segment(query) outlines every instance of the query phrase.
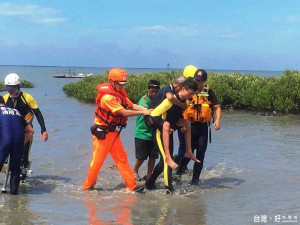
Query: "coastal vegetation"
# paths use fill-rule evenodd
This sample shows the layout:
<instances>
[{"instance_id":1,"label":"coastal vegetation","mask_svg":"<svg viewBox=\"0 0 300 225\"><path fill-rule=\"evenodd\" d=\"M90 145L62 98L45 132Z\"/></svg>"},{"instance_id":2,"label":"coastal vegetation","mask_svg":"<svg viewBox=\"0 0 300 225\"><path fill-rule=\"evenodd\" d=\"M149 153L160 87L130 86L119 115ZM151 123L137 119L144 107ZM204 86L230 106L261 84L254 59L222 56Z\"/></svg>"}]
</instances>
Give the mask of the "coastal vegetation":
<instances>
[{"instance_id":1,"label":"coastal vegetation","mask_svg":"<svg viewBox=\"0 0 300 225\"><path fill-rule=\"evenodd\" d=\"M22 80L20 84L20 87L23 88L33 88L34 86L35 85L31 82L26 80ZM4 82L0 82L0 91L4 91Z\"/></svg>"},{"instance_id":2,"label":"coastal vegetation","mask_svg":"<svg viewBox=\"0 0 300 225\"><path fill-rule=\"evenodd\" d=\"M208 73L208 79L207 83L215 93L220 103L223 108L238 109L244 110L261 111L284 113L291 113L298 114L300 111L300 72L296 70L285 70L282 76L278 77L266 77L250 74L244 75L238 72L234 73ZM175 77L181 75L183 71L173 72L162 72L144 73L139 75L131 74L128 75L128 80L129 82L125 87L129 97L135 104L146 92L147 84L150 79L155 79L160 81L162 87L171 83ZM80 101L87 103L94 103L94 100L97 94L96 88L98 84L107 82L107 74L95 76L87 77L75 83L66 84L63 88L63 90L67 96L74 97Z\"/></svg>"}]
</instances>

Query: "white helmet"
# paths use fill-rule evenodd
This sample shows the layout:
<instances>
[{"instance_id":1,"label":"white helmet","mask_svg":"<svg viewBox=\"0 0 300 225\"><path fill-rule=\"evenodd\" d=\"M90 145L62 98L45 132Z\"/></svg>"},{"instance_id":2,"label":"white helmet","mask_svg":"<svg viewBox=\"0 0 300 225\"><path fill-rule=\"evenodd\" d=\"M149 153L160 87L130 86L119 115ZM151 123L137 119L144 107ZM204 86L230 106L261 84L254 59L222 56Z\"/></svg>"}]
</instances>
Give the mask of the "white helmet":
<instances>
[{"instance_id":1,"label":"white helmet","mask_svg":"<svg viewBox=\"0 0 300 225\"><path fill-rule=\"evenodd\" d=\"M20 79L18 74L14 73L9 73L11 74L7 74L5 78L4 84L7 85L16 85L20 84Z\"/></svg>"}]
</instances>

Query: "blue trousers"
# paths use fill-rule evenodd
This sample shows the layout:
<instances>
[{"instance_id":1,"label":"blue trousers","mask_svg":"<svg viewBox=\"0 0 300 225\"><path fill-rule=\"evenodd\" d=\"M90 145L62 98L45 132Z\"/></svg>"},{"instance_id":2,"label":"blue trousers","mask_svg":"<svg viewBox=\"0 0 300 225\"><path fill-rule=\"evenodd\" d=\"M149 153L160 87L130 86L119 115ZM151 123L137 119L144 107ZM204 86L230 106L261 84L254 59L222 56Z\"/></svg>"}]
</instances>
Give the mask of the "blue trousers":
<instances>
[{"instance_id":1,"label":"blue trousers","mask_svg":"<svg viewBox=\"0 0 300 225\"><path fill-rule=\"evenodd\" d=\"M9 154L10 154L10 168L9 168L11 172L10 181L10 194L16 195L18 191L18 189L20 182L20 171L21 173L20 165L24 143L24 130L16 130L12 131L12 130L8 131L0 130L0 169L2 168L5 161Z\"/></svg>"}]
</instances>

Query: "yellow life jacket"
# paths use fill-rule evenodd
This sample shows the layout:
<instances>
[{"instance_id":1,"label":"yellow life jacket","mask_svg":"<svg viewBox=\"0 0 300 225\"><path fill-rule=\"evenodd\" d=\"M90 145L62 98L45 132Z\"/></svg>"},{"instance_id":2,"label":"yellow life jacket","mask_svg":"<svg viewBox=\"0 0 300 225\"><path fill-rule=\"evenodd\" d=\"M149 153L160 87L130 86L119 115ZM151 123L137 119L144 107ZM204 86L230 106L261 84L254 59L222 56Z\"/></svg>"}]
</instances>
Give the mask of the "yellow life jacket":
<instances>
[{"instance_id":1,"label":"yellow life jacket","mask_svg":"<svg viewBox=\"0 0 300 225\"><path fill-rule=\"evenodd\" d=\"M190 99L188 106L183 115L185 120L186 119L188 120L192 123L197 122L203 123L210 122L213 117L213 109L212 102L208 100L209 95L208 93L209 89L209 85L205 85L201 92L194 95L193 96L191 101Z\"/></svg>"},{"instance_id":2,"label":"yellow life jacket","mask_svg":"<svg viewBox=\"0 0 300 225\"><path fill-rule=\"evenodd\" d=\"M14 102L12 98L11 98L9 93L8 93L3 96L5 103L5 105L9 106L9 107L17 109L21 114L28 124L32 124L32 123L34 116L32 109L36 109L39 107L38 106L34 98L29 94L24 92L20 92L20 94L16 99Z\"/></svg>"}]
</instances>

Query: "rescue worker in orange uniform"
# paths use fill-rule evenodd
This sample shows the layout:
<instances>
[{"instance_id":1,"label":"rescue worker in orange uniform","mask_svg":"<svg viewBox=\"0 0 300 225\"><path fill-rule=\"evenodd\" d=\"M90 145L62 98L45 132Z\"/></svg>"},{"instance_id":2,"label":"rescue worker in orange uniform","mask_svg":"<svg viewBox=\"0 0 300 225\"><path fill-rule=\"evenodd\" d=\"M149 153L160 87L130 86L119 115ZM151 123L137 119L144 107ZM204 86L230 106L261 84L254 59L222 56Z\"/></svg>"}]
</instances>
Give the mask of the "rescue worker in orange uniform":
<instances>
[{"instance_id":1,"label":"rescue worker in orange uniform","mask_svg":"<svg viewBox=\"0 0 300 225\"><path fill-rule=\"evenodd\" d=\"M128 97L124 87L127 83L127 75L124 69L115 68L109 71L108 78L109 83L101 84L98 85L97 89L99 93L96 99L97 107L96 105L94 124L91 128L93 143L93 158L90 164L88 175L83 185L83 190L92 189L96 183L98 174L108 153L110 153L125 182L126 187L131 191L142 192L145 187L136 185L135 177L127 158L127 154L124 150L120 137L121 130L126 126L127 118L131 116L144 115L150 115L152 110L146 108L132 103Z\"/></svg>"}]
</instances>

